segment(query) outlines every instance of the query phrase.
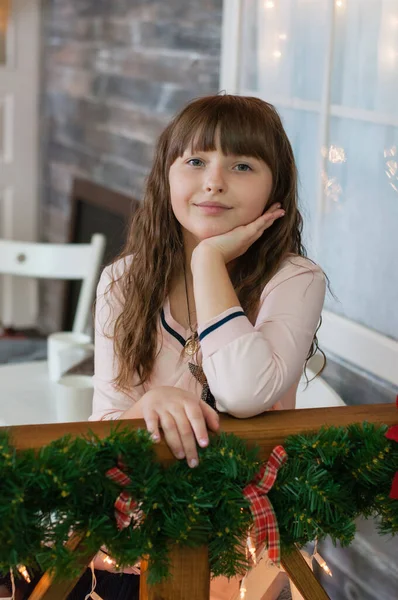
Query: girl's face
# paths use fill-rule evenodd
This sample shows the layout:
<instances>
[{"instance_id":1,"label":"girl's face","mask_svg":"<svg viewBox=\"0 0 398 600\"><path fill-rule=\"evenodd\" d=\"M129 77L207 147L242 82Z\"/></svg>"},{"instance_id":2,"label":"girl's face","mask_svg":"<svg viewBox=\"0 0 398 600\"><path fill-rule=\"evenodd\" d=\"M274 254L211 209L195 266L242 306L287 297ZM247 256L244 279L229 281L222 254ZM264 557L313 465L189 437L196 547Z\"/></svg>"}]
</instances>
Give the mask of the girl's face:
<instances>
[{"instance_id":1,"label":"girl's face","mask_svg":"<svg viewBox=\"0 0 398 600\"><path fill-rule=\"evenodd\" d=\"M207 238L225 233L237 227L252 222L262 214L268 201L272 188L272 174L270 168L261 160L256 158L223 154L218 146L215 151L199 151L192 154L189 148L170 166L169 179L172 210L182 227L185 240L196 244Z\"/></svg>"}]
</instances>

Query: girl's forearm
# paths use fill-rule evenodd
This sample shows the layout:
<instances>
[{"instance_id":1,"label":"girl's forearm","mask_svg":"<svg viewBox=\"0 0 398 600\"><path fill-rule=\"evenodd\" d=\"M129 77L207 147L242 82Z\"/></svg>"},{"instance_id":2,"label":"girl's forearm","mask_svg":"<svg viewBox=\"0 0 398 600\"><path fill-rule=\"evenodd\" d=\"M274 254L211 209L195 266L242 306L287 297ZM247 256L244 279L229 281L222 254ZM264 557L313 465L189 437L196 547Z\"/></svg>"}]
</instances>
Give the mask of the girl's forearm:
<instances>
[{"instance_id":1,"label":"girl's forearm","mask_svg":"<svg viewBox=\"0 0 398 600\"><path fill-rule=\"evenodd\" d=\"M207 321L228 309L240 305L239 301L232 284L222 254L215 249L209 246L203 245L203 247L197 247L194 252L191 263L195 301L198 324L200 326Z\"/></svg>"}]
</instances>

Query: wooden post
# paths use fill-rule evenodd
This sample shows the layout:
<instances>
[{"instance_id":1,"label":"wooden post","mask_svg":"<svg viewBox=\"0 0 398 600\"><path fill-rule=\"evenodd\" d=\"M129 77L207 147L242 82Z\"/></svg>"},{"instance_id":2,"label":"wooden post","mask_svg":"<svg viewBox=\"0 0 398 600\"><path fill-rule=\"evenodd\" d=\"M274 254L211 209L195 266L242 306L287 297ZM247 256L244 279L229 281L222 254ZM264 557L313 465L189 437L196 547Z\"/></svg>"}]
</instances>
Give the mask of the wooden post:
<instances>
[{"instance_id":1,"label":"wooden post","mask_svg":"<svg viewBox=\"0 0 398 600\"><path fill-rule=\"evenodd\" d=\"M91 555L81 559L82 572L73 579L63 580L58 580L54 581L54 577L52 573L48 571L43 574L32 593L31 593L28 600L62 600L66 598L73 589L80 578L93 558ZM82 537L77 535L72 535L65 546L70 550L75 551L82 548Z\"/></svg>"},{"instance_id":2,"label":"wooden post","mask_svg":"<svg viewBox=\"0 0 398 600\"><path fill-rule=\"evenodd\" d=\"M292 552L287 555L282 557L281 563L286 572L297 588L302 596L307 600L330 600L325 591L314 575L301 553L296 547Z\"/></svg>"},{"instance_id":3,"label":"wooden post","mask_svg":"<svg viewBox=\"0 0 398 600\"><path fill-rule=\"evenodd\" d=\"M270 411L260 416L250 419L240 420L225 416L221 416L221 429L228 433L235 433L250 445L257 444L260 448L261 459L267 459L275 446L283 443L288 435L318 431L323 426L345 426L366 421L371 423L393 425L398 421L397 412L394 404L382 404L285 411ZM172 578L159 586L147 587L145 572L142 576L142 587L141 600L208 600L210 575L206 548L194 550L174 548L172 552ZM67 434L72 436L87 435L90 431L102 438L108 435L115 424L109 421L105 422L59 424L10 427L11 439L17 450L32 448L37 449ZM283 564L293 582L300 591L306 600L326 600L327 596L302 558L298 551L289 556L283 558ZM38 594L31 596L32 600L51 599L62 600L67 596L64 588L55 588L59 584L53 583L53 595ZM174 460L166 444L162 442L156 446L157 458L166 465ZM123 425L134 429L145 428L144 420L124 421Z\"/></svg>"},{"instance_id":4,"label":"wooden post","mask_svg":"<svg viewBox=\"0 0 398 600\"><path fill-rule=\"evenodd\" d=\"M210 588L210 573L207 547L202 547L197 549L185 548L174 546L171 550L170 554L171 570L171 578L157 585L151 586L147 586L145 565L143 574L141 575L140 588L140 600L209 600Z\"/></svg>"}]
</instances>

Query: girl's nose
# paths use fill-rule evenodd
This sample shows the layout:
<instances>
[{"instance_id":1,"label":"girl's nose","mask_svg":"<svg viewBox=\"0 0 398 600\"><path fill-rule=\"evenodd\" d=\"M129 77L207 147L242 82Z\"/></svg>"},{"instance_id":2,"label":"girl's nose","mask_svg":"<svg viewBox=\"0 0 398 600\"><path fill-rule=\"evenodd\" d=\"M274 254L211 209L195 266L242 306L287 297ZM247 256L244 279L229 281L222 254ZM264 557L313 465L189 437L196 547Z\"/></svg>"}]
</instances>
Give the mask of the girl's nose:
<instances>
[{"instance_id":1,"label":"girl's nose","mask_svg":"<svg viewBox=\"0 0 398 600\"><path fill-rule=\"evenodd\" d=\"M210 169L205 180L205 191L208 193L213 193L221 194L226 192L226 182L224 177L220 168L215 168L211 170Z\"/></svg>"}]
</instances>

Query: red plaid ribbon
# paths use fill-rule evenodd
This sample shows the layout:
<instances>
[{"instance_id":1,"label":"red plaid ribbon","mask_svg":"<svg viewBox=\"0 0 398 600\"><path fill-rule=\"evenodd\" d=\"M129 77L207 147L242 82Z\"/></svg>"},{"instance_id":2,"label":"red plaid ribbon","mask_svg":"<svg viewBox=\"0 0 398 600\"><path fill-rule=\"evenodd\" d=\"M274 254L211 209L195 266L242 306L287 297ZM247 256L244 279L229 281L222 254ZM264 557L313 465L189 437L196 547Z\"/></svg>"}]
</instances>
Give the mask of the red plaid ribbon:
<instances>
[{"instance_id":1,"label":"red plaid ribbon","mask_svg":"<svg viewBox=\"0 0 398 600\"><path fill-rule=\"evenodd\" d=\"M115 516L118 529L121 530L129 526L132 520L134 515L139 509L130 492L122 491L119 495L114 504L115 510ZM113 467L106 472L107 477L118 484L123 487L130 484L131 480L123 471L127 468L120 458L118 460L118 467Z\"/></svg>"},{"instance_id":2,"label":"red plaid ribbon","mask_svg":"<svg viewBox=\"0 0 398 600\"><path fill-rule=\"evenodd\" d=\"M398 500L398 470L394 476L390 493L389 498ZM385 435L386 438L398 442L398 424L390 427L387 431ZM396 401L396 406L398 410L398 395Z\"/></svg>"},{"instance_id":3,"label":"red plaid ribbon","mask_svg":"<svg viewBox=\"0 0 398 600\"><path fill-rule=\"evenodd\" d=\"M272 487L276 479L279 468L287 461L287 454L282 446L276 446L273 451L267 463L263 465L260 471L251 484L247 485L243 492L245 496L251 503L251 510L253 517L256 536L255 546L258 550L263 543L267 543L268 554L270 559L278 566L280 563L280 544L279 531L275 513L267 494Z\"/></svg>"}]
</instances>

